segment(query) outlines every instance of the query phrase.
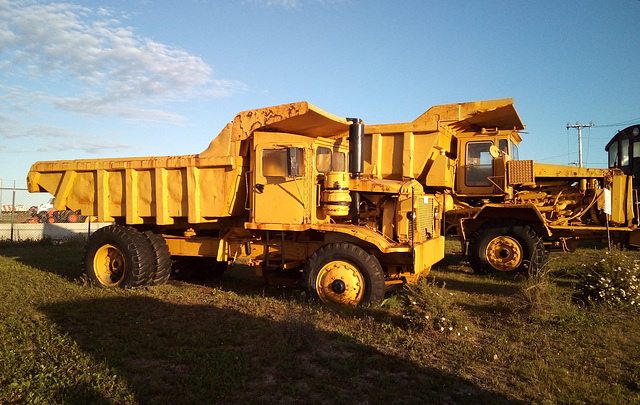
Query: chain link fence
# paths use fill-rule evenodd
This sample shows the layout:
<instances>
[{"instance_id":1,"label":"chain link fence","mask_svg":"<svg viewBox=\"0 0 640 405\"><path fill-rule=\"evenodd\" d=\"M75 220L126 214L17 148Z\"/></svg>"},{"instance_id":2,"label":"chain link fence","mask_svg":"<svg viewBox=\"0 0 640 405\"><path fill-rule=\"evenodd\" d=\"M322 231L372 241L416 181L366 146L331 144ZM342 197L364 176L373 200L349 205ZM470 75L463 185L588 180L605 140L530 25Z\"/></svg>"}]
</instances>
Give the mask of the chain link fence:
<instances>
[{"instance_id":1,"label":"chain link fence","mask_svg":"<svg viewBox=\"0 0 640 405\"><path fill-rule=\"evenodd\" d=\"M39 240L44 238L59 239L86 237L93 232L103 226L109 225L109 223L96 223L94 218L81 215L80 211L64 210L57 210L53 208L54 198L50 193L29 193L24 185L13 182L8 186L5 181L0 188L0 240L18 241L31 240Z\"/></svg>"}]
</instances>

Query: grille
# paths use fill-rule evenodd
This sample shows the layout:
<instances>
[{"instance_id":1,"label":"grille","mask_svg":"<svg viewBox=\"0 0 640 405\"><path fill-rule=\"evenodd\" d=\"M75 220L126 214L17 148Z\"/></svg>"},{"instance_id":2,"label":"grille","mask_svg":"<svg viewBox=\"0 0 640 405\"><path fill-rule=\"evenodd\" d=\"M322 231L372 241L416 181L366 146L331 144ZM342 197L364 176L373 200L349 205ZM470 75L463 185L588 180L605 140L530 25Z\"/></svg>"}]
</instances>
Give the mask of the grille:
<instances>
[{"instance_id":1,"label":"grille","mask_svg":"<svg viewBox=\"0 0 640 405\"><path fill-rule=\"evenodd\" d=\"M434 234L434 230L435 226L434 221L434 201L433 197L427 196L422 196L417 199L416 204L416 220L410 221L409 230L409 238L413 237L414 228L414 224L417 231L416 233L415 242L423 242L429 240Z\"/></svg>"},{"instance_id":2,"label":"grille","mask_svg":"<svg viewBox=\"0 0 640 405\"><path fill-rule=\"evenodd\" d=\"M509 185L531 183L535 182L533 171L533 160L512 160L508 162L508 181Z\"/></svg>"}]
</instances>

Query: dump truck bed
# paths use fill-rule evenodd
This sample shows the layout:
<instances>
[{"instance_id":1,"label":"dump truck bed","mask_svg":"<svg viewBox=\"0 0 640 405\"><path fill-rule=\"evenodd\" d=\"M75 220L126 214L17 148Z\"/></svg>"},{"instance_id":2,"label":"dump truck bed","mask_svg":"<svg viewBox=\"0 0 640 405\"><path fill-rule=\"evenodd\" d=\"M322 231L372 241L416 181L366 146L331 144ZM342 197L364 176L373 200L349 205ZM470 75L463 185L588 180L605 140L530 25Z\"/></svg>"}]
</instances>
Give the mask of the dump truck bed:
<instances>
[{"instance_id":1,"label":"dump truck bed","mask_svg":"<svg viewBox=\"0 0 640 405\"><path fill-rule=\"evenodd\" d=\"M246 214L245 203L247 185L245 176L249 169L249 139L255 130L290 132L315 137L346 136L350 122L325 112L305 102L301 102L242 112L220 132L205 151L197 155L104 159L73 160L37 162L32 167L27 177L29 192L49 192L55 196L55 209L81 210L82 215L96 216L99 222L115 221L132 225L147 223L161 225L210 223L226 217Z\"/></svg>"},{"instance_id":2,"label":"dump truck bed","mask_svg":"<svg viewBox=\"0 0 640 405\"><path fill-rule=\"evenodd\" d=\"M29 191L48 191L56 196L55 209L80 209L83 215L96 216L100 222L113 221L117 218L124 218L126 224L141 224L153 217L153 222L159 225L169 225L178 220L193 223L209 222L221 217L236 215L240 213L237 200L244 196L236 192L242 179L243 160L240 156L218 157L199 157L195 155L182 156L118 159L80 160L48 162L38 162L33 165L28 177Z\"/></svg>"}]
</instances>

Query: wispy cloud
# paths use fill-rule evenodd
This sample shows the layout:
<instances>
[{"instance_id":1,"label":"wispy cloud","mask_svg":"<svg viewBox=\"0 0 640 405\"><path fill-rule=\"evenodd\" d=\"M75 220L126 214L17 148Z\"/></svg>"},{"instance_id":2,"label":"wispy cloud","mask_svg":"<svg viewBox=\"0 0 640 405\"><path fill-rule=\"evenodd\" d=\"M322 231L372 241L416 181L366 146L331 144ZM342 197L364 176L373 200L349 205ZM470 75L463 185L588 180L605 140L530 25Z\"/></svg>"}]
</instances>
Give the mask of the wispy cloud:
<instances>
[{"instance_id":1,"label":"wispy cloud","mask_svg":"<svg viewBox=\"0 0 640 405\"><path fill-rule=\"evenodd\" d=\"M50 91L38 95L38 99L63 110L103 116L118 116L141 119L156 119L179 122L180 117L156 107L165 102L220 97L244 90L246 86L239 81L215 79L210 66L199 57L190 54L182 49L166 45L138 35L133 28L126 26L111 12L104 8L95 10L67 3L24 0L0 0L0 73L13 79L34 80L45 78L71 84L64 95ZM148 108L151 103L157 108Z\"/></svg>"},{"instance_id":2,"label":"wispy cloud","mask_svg":"<svg viewBox=\"0 0 640 405\"><path fill-rule=\"evenodd\" d=\"M305 5L318 4L326 6L341 4L346 2L350 0L245 0L246 3L257 5L263 7L277 7L287 9L302 9Z\"/></svg>"},{"instance_id":3,"label":"wispy cloud","mask_svg":"<svg viewBox=\"0 0 640 405\"><path fill-rule=\"evenodd\" d=\"M58 152L77 151L92 154L110 152L119 152L131 150L132 146L120 143L111 139L108 143L102 138L52 125L33 125L27 126L21 125L8 114L0 113L0 134L5 140L2 146L4 151L14 154L41 152L49 153ZM11 142L20 139L25 139L33 141L26 144Z\"/></svg>"},{"instance_id":4,"label":"wispy cloud","mask_svg":"<svg viewBox=\"0 0 640 405\"><path fill-rule=\"evenodd\" d=\"M302 5L302 0L249 0L249 2L262 6L267 7L271 7L273 6L287 8L300 8Z\"/></svg>"}]
</instances>

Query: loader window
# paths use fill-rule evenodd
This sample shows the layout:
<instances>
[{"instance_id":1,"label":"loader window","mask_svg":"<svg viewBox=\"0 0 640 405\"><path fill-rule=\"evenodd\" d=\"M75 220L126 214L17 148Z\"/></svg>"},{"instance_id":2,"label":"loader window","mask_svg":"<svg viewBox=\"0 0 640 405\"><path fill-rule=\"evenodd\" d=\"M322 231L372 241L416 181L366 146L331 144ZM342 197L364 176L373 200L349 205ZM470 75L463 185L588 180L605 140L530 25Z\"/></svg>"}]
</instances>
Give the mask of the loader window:
<instances>
[{"instance_id":1,"label":"loader window","mask_svg":"<svg viewBox=\"0 0 640 405\"><path fill-rule=\"evenodd\" d=\"M499 148L504 154L509 155L508 146L508 141L505 139L500 139L499 142Z\"/></svg>"},{"instance_id":2,"label":"loader window","mask_svg":"<svg viewBox=\"0 0 640 405\"><path fill-rule=\"evenodd\" d=\"M492 157L490 153L490 147L493 145L492 142L469 142L466 146L466 171L465 182L467 186L491 186L492 184L489 178L492 174Z\"/></svg>"},{"instance_id":3,"label":"loader window","mask_svg":"<svg viewBox=\"0 0 640 405\"><path fill-rule=\"evenodd\" d=\"M510 142L510 147L511 151L510 155L513 160L519 160L518 148L516 144L514 142Z\"/></svg>"}]
</instances>

